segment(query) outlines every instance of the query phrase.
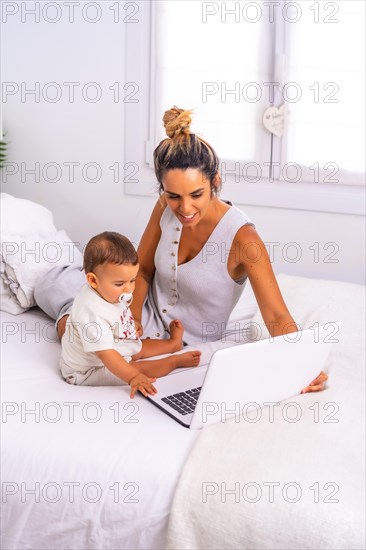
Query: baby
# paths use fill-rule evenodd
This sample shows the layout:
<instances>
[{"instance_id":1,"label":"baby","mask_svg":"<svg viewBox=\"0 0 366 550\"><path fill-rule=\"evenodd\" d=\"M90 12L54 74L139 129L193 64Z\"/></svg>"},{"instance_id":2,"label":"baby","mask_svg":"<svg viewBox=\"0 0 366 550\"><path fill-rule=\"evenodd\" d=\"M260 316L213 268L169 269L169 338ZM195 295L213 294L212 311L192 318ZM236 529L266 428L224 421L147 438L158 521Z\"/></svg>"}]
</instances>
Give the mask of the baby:
<instances>
[{"instance_id":1,"label":"baby","mask_svg":"<svg viewBox=\"0 0 366 550\"><path fill-rule=\"evenodd\" d=\"M130 241L125 237L115 232L104 232L92 238L88 243L84 252L84 268L87 281L75 298L62 340L62 352L60 362L61 371L64 378L69 384L96 386L129 384L131 388L130 395L132 399L138 389L145 396L157 392L153 384L157 377L164 376L177 367L198 366L200 359L200 351L192 351L156 360L140 361L148 357L179 351L183 346L182 340L184 329L179 321L172 321L170 325L170 339L163 340L139 339L136 333L135 324L129 307L131 303L137 275L139 269L137 252Z\"/></svg>"}]
</instances>

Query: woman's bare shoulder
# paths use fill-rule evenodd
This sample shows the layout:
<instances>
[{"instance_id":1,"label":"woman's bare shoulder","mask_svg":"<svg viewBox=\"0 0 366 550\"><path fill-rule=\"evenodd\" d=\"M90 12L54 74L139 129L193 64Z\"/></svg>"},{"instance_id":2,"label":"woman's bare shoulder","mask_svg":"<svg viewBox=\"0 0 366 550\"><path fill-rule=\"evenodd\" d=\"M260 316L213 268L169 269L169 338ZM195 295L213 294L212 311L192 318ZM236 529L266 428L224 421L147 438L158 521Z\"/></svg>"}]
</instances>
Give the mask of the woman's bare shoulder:
<instances>
[{"instance_id":1,"label":"woman's bare shoulder","mask_svg":"<svg viewBox=\"0 0 366 550\"><path fill-rule=\"evenodd\" d=\"M267 262L268 254L266 247L264 243L253 224L246 224L238 230L234 238L232 247L235 252L236 264L237 268L240 264L247 274L248 267L253 267L253 262L258 267Z\"/></svg>"},{"instance_id":2,"label":"woman's bare shoulder","mask_svg":"<svg viewBox=\"0 0 366 550\"><path fill-rule=\"evenodd\" d=\"M166 207L166 202L164 197L160 197L154 207L149 220L142 235L138 248L138 252L140 267L140 273L145 273L151 278L155 267L154 264L154 255L160 239L161 235L160 219Z\"/></svg>"},{"instance_id":3,"label":"woman's bare shoulder","mask_svg":"<svg viewBox=\"0 0 366 550\"><path fill-rule=\"evenodd\" d=\"M234 238L234 243L243 244L255 243L259 244L263 244L263 242L255 227L252 223L247 223L239 228Z\"/></svg>"},{"instance_id":4,"label":"woman's bare shoulder","mask_svg":"<svg viewBox=\"0 0 366 550\"><path fill-rule=\"evenodd\" d=\"M152 211L151 218L149 219L159 223L160 223L160 221L161 217L165 210L167 205L164 195L163 195L158 198L158 199Z\"/></svg>"},{"instance_id":5,"label":"woman's bare shoulder","mask_svg":"<svg viewBox=\"0 0 366 550\"><path fill-rule=\"evenodd\" d=\"M163 214L166 208L166 200L162 195L157 201L153 209L140 241L139 250L139 254L146 255L150 251L154 252L160 238L161 234L160 221Z\"/></svg>"}]
</instances>

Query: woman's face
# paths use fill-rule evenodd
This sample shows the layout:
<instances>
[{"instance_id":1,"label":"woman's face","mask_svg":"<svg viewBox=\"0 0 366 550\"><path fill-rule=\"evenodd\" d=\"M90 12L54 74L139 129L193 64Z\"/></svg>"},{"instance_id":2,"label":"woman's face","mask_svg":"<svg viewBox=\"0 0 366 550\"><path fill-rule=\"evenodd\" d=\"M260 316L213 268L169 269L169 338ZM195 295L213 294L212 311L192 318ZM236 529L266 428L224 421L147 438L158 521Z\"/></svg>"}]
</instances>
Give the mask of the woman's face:
<instances>
[{"instance_id":1,"label":"woman's face","mask_svg":"<svg viewBox=\"0 0 366 550\"><path fill-rule=\"evenodd\" d=\"M169 170L164 176L162 181L165 197L168 205L175 215L184 226L193 226L198 224L200 220L204 217L212 201L210 181L204 174L197 169L189 168L185 170L177 169Z\"/></svg>"}]
</instances>

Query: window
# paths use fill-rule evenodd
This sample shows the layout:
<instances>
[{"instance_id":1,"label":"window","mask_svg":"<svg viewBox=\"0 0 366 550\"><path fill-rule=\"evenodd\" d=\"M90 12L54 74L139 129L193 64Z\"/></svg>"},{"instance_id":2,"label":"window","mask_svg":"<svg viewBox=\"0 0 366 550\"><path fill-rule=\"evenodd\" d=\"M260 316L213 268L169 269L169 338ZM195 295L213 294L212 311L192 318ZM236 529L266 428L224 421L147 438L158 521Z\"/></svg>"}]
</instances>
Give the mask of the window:
<instances>
[{"instance_id":1,"label":"window","mask_svg":"<svg viewBox=\"0 0 366 550\"><path fill-rule=\"evenodd\" d=\"M348 0L347 2L309 2L307 10L303 9L298 23L284 25L285 43L284 53L286 61L285 81L297 83L297 89L293 85L292 96L301 95L301 100L288 103L287 127L282 144L281 153L282 165L294 159L302 168L303 174L302 178L306 181L358 184L363 184L365 141L364 129L365 117L364 87L365 47L364 33L365 5L363 1ZM292 10L290 17L297 19L296 11Z\"/></svg>"},{"instance_id":2,"label":"window","mask_svg":"<svg viewBox=\"0 0 366 550\"><path fill-rule=\"evenodd\" d=\"M268 106L258 82L269 79L272 62L268 53L272 40L270 23L264 19L257 24L251 25L243 32L242 27L235 23L235 18L227 16L226 24L221 23L220 18L210 21L210 10L201 2L173 1L155 1L156 32L155 69L156 95L153 110L158 118L156 141L165 137L160 123L163 111L175 104L185 108L192 108L196 111L191 129L214 145L220 159L235 161L254 161L261 163L269 158L270 148L270 136L263 127L259 114ZM179 20L179 29L174 23Z\"/></svg>"},{"instance_id":3,"label":"window","mask_svg":"<svg viewBox=\"0 0 366 550\"><path fill-rule=\"evenodd\" d=\"M363 87L364 45L362 27L364 3L356 1L345 2L217 2L160 0L151 2L139 2L139 24L126 26L126 83L138 86L138 101L125 101L126 130L125 171L125 192L133 194L152 194L156 185L152 165L152 152L157 143L165 137L161 121L163 112L175 104L181 107L195 109L192 129L211 143L220 157L225 197L238 203L363 214L364 178ZM279 107L285 105L284 135L278 138L263 127L263 112L271 106Z\"/></svg>"}]
</instances>

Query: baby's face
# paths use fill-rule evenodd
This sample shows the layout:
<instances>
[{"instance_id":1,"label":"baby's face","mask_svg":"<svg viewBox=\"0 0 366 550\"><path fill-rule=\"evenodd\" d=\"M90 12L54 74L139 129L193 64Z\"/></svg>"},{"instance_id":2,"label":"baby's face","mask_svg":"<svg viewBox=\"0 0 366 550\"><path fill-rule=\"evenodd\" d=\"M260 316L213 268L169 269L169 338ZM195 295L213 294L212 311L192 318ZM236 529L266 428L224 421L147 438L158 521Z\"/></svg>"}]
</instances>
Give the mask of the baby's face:
<instances>
[{"instance_id":1,"label":"baby's face","mask_svg":"<svg viewBox=\"0 0 366 550\"><path fill-rule=\"evenodd\" d=\"M89 279L89 284L107 301L111 303L118 303L120 295L123 293L130 293L134 291L137 274L139 269L139 265L117 265L109 263L97 267L95 271L95 277L91 282Z\"/></svg>"}]
</instances>

